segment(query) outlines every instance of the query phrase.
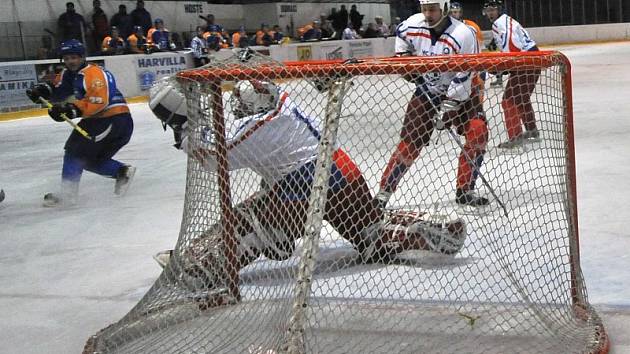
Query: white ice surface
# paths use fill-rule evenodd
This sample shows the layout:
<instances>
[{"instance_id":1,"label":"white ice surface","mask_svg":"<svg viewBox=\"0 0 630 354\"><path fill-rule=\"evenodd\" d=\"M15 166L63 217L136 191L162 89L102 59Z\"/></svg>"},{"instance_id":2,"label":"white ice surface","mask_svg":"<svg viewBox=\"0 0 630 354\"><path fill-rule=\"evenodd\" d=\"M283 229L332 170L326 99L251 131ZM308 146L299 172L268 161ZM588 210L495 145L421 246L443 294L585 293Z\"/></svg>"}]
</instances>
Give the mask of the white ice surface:
<instances>
[{"instance_id":1,"label":"white ice surface","mask_svg":"<svg viewBox=\"0 0 630 354\"><path fill-rule=\"evenodd\" d=\"M60 210L41 208L42 195L58 187L63 146L69 127L43 118L0 123L0 186L8 194L0 208L0 353L61 353L80 352L87 337L108 324L121 318L141 297L160 273L150 256L156 252L173 246L179 232L185 184L185 156L169 146L172 140L171 133L163 133L159 122L153 118L146 104L131 105L136 127L132 141L116 157L138 167L138 172L128 195L122 199L113 197L113 182L88 173L84 175L81 186L82 201L78 207ZM630 182L630 118L630 74L627 70L630 43L559 47L573 63L581 261L591 302L600 307L611 331L614 353L630 353L630 323L627 308L630 304L630 229L623 223L629 221Z\"/></svg>"}]
</instances>

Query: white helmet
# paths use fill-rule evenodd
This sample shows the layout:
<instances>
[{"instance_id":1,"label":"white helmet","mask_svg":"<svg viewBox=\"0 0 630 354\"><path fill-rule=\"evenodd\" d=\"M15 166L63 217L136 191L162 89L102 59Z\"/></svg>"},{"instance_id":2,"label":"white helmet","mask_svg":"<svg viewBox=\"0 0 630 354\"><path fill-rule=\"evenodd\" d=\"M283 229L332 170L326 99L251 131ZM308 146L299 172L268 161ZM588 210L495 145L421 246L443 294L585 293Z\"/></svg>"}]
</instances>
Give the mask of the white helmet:
<instances>
[{"instance_id":1,"label":"white helmet","mask_svg":"<svg viewBox=\"0 0 630 354\"><path fill-rule=\"evenodd\" d=\"M431 5L436 4L440 5L440 7L442 11L442 16L440 20L436 22L436 24L427 27L433 28L437 26L439 24L448 16L449 12L449 5L450 1L446 0L419 0L419 4L422 6L423 5Z\"/></svg>"},{"instance_id":2,"label":"white helmet","mask_svg":"<svg viewBox=\"0 0 630 354\"><path fill-rule=\"evenodd\" d=\"M186 101L184 96L177 84L168 79L157 81L151 88L149 96L150 98L149 103L150 109L162 123L165 130L167 125L173 129L176 146L178 147L181 142L181 134L187 125L187 118Z\"/></svg>"},{"instance_id":3,"label":"white helmet","mask_svg":"<svg viewBox=\"0 0 630 354\"><path fill-rule=\"evenodd\" d=\"M245 80L237 82L234 88L231 100L232 110L237 118L241 118L255 114L268 112L276 107L279 95L279 90L275 83L256 80Z\"/></svg>"},{"instance_id":4,"label":"white helmet","mask_svg":"<svg viewBox=\"0 0 630 354\"><path fill-rule=\"evenodd\" d=\"M445 8L448 9L449 7L449 2L451 1L445 0L419 0L419 4L422 5L424 5L439 4L443 10Z\"/></svg>"}]
</instances>

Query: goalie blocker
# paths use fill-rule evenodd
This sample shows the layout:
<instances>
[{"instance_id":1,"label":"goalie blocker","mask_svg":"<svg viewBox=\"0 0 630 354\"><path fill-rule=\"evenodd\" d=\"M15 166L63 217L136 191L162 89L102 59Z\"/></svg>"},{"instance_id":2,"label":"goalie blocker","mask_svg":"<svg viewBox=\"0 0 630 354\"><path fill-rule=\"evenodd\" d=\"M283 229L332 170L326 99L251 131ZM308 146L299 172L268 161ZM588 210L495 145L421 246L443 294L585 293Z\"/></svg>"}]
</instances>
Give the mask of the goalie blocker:
<instances>
[{"instance_id":1,"label":"goalie blocker","mask_svg":"<svg viewBox=\"0 0 630 354\"><path fill-rule=\"evenodd\" d=\"M313 181L319 138L318 117L307 117L291 99L289 93L272 83L251 80L237 82L230 98L233 114L230 119L240 119L235 130L227 132L228 168L232 170L249 168L261 176L267 188L258 192L234 208L234 227L237 243L237 268L240 269L261 256L274 260L285 260L293 254L296 240L303 235L307 217L308 201ZM328 196L324 212L324 219L359 252L363 262L386 262L403 250L426 250L451 255L461 251L466 237L466 228L462 219L450 216L438 216L411 210L384 211L371 194L368 185L353 160L341 148L334 151L329 180ZM211 145L195 146L194 140L187 135L202 129L188 125L183 107L184 97L177 85L166 80L157 83L151 91L150 107L163 124L175 130L175 143L209 170L216 170L215 154ZM207 287L221 287L220 280L225 279L226 247L222 238L223 226L219 223L212 226L174 257L187 274L203 280ZM164 266L170 262L172 252L163 252L155 257ZM283 145L279 149L277 141L277 136L283 136ZM214 140L203 136L201 140Z\"/></svg>"}]
</instances>

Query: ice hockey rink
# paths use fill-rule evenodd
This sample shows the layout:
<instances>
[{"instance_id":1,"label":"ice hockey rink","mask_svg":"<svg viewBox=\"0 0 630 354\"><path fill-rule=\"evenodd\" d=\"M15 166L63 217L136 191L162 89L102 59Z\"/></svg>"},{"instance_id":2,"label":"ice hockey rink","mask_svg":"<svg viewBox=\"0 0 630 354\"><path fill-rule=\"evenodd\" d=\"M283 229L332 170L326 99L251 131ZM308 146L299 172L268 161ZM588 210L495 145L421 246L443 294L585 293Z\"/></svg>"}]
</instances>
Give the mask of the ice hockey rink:
<instances>
[{"instance_id":1,"label":"ice hockey rink","mask_svg":"<svg viewBox=\"0 0 630 354\"><path fill-rule=\"evenodd\" d=\"M172 147L172 134L164 132L145 104L132 104L131 108L135 123L134 135L130 144L119 153L118 158L139 168L128 195L123 198L113 197L113 182L88 173L84 174L81 184L81 200L76 207L50 210L41 206L43 195L58 188L64 143L70 128L45 118L0 122L0 187L6 191L6 200L0 204L0 315L0 353L80 353L86 339L100 329L123 317L151 286L161 271L151 257L156 252L173 247L179 234L184 200L186 156ZM630 74L627 69L630 56L630 42L554 47L568 56L573 66L574 108L581 260L590 302L595 305L611 337L612 353L630 353L630 230L624 223L630 219L627 203L630 199L630 184L627 179L630 174Z\"/></svg>"}]
</instances>

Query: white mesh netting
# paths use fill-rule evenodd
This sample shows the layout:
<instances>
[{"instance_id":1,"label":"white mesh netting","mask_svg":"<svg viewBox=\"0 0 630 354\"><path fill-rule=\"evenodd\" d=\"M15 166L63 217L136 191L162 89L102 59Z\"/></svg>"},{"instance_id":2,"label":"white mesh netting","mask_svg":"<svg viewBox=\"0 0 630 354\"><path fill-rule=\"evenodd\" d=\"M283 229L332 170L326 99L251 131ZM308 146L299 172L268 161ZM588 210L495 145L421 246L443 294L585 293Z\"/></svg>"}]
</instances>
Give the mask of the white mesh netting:
<instances>
[{"instance_id":1,"label":"white mesh netting","mask_svg":"<svg viewBox=\"0 0 630 354\"><path fill-rule=\"evenodd\" d=\"M565 57L553 51L519 55L489 55L369 60L358 62L276 63L256 54L240 55L177 75L186 97L189 121L186 146L189 156L185 205L179 239L167 267L145 297L122 319L89 339L84 352L113 353L509 353L574 353L603 351L607 343L602 324L588 303L579 265L569 67ZM443 97L431 91L426 84L449 72L471 72L471 98L448 112ZM480 79L487 73L507 73L504 85L495 87ZM466 206L480 196L488 199L488 206ZM432 129L444 120L446 130ZM252 96L255 104L245 105Z\"/></svg>"}]
</instances>

